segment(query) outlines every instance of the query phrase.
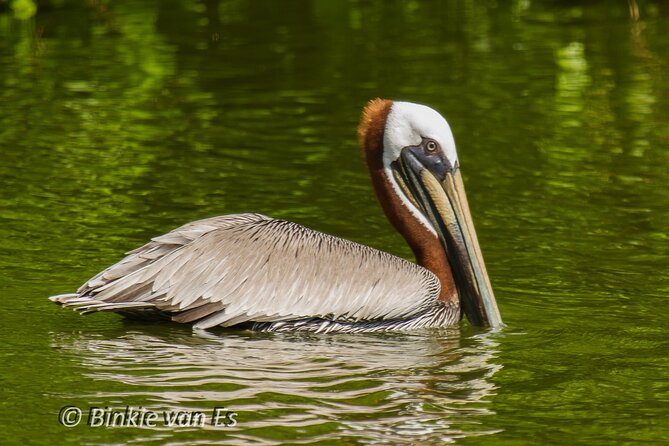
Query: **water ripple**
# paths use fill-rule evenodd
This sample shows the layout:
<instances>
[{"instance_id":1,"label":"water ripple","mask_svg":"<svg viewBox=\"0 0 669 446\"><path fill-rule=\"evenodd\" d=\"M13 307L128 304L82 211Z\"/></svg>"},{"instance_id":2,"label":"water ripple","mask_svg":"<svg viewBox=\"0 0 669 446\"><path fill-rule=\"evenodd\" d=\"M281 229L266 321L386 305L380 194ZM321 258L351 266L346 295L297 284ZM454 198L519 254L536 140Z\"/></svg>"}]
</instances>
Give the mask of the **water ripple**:
<instances>
[{"instance_id":1,"label":"water ripple","mask_svg":"<svg viewBox=\"0 0 669 446\"><path fill-rule=\"evenodd\" d=\"M238 413L237 426L225 428L225 444L281 444L283 438L311 443L351 437L354 443L385 444L406 441L418 442L451 441L459 437L492 433L476 431L476 417L490 415L488 401L496 388L489 380L501 366L495 364L496 342L487 335L463 336L458 329L369 336L352 335L264 334L241 332L208 333L172 332L168 334L133 330L110 336L91 334L53 335L52 346L67 351L93 385L82 386L79 393L61 396L82 404L121 407L129 405L155 410L209 411L214 407L223 405ZM193 428L170 429L162 427L144 435L141 442L168 442L172 444L193 444L187 432Z\"/></svg>"}]
</instances>

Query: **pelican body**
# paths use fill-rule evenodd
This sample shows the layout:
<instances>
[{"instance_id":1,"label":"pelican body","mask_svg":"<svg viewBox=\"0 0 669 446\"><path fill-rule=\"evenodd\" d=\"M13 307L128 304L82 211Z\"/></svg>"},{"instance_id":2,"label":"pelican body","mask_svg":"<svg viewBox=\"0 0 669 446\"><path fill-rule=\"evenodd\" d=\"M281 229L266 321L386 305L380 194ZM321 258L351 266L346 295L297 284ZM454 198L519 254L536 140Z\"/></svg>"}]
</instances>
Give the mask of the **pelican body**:
<instances>
[{"instance_id":1,"label":"pelican body","mask_svg":"<svg viewBox=\"0 0 669 446\"><path fill-rule=\"evenodd\" d=\"M192 222L173 230L126 254L125 258L91 278L74 293L49 297L52 301L85 314L100 311L111 311L134 317L165 318L201 329L238 326L267 331L359 332L408 329L453 325L465 315L473 325L497 327L502 323L483 260L466 198L453 136L446 120L431 108L417 104L374 99L364 108L358 131L358 138L376 194L389 221L404 237L416 256L415 263L360 244L315 231L298 224L257 214L226 215Z\"/></svg>"}]
</instances>

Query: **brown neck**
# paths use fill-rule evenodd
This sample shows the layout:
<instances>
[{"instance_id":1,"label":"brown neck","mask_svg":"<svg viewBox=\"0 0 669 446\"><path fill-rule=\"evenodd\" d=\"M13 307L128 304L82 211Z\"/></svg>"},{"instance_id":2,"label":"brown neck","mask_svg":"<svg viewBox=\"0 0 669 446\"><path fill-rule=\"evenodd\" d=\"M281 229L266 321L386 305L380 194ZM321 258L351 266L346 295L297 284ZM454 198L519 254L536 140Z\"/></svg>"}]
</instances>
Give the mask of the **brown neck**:
<instances>
[{"instance_id":1,"label":"brown neck","mask_svg":"<svg viewBox=\"0 0 669 446\"><path fill-rule=\"evenodd\" d=\"M442 244L436 235L427 228L416 218L397 194L385 172L383 164L383 138L386 119L391 108L392 101L378 99L370 102L364 110L358 133L359 140L370 175L376 195L388 219L398 232L402 234L416 256L417 263L434 273L441 282L441 290L439 299L444 302L456 302L458 297L452 272Z\"/></svg>"}]
</instances>

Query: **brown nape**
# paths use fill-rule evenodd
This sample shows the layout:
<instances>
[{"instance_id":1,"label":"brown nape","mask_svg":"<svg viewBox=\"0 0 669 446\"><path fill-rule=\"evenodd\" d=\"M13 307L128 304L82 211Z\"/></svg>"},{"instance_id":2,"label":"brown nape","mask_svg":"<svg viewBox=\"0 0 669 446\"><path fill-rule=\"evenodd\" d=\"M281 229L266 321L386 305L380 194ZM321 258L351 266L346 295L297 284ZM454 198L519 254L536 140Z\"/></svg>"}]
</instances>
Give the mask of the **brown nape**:
<instances>
[{"instance_id":1,"label":"brown nape","mask_svg":"<svg viewBox=\"0 0 669 446\"><path fill-rule=\"evenodd\" d=\"M385 172L383 164L383 144L386 121L391 109L393 102L389 100L375 99L369 102L363 111L358 129L358 137L363 156L367 165L376 195L388 219L395 228L405 239L415 254L417 263L433 272L441 282L441 290L439 299L444 302L456 302L458 298L457 291L450 266L444 249L437 236L428 230L411 212L397 194Z\"/></svg>"}]
</instances>

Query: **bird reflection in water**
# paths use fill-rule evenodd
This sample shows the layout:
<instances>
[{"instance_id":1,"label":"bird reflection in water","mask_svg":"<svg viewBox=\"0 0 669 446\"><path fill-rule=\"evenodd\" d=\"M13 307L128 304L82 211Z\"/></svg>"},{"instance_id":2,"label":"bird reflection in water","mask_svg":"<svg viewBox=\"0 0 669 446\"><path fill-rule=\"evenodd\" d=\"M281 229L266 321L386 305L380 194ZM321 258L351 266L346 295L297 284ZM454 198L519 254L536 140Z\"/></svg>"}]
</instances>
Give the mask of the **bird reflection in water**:
<instances>
[{"instance_id":1,"label":"bird reflection in water","mask_svg":"<svg viewBox=\"0 0 669 446\"><path fill-rule=\"evenodd\" d=\"M93 380L91 392L66 396L93 405L125 404L127 400L152 410L206 410L222 404L238 413L237 425L226 429L229 444L236 437L240 443L251 441L255 444L281 444L263 436L264 429L279 429L293 438L308 438L311 442L338 438L365 439L380 443L448 441L465 436L489 434L493 431L471 431L478 417L492 414L489 401L496 388L490 379L501 367L495 360L497 343L493 332L464 335L459 327L411 332L361 335L341 334L323 336L305 333L262 333L242 331L225 332L225 336L200 331L192 332L168 327L134 326L127 322L123 329L111 334L52 334L52 346L71 352L84 376ZM179 444L178 432L168 433L165 428L154 433L162 438L175 435L170 440ZM98 381L113 382L116 391L100 392L94 389L111 387L95 385Z\"/></svg>"}]
</instances>

